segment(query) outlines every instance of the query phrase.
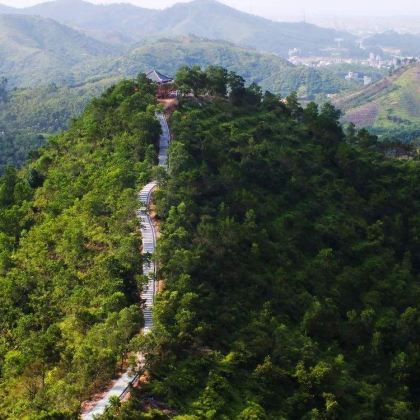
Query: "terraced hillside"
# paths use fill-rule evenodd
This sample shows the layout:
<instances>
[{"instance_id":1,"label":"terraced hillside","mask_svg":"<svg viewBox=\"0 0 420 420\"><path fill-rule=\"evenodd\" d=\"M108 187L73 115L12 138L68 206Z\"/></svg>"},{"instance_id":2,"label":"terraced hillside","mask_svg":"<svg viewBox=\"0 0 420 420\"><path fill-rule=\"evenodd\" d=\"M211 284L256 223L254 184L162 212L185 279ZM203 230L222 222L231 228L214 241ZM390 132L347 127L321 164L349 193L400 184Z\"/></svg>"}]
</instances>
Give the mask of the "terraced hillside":
<instances>
[{"instance_id":1,"label":"terraced hillside","mask_svg":"<svg viewBox=\"0 0 420 420\"><path fill-rule=\"evenodd\" d=\"M353 123L360 127L366 127L370 128L379 135L391 135L405 141L420 141L420 62L396 73L362 90L352 94L337 98L334 102L344 113L344 121Z\"/></svg>"}]
</instances>

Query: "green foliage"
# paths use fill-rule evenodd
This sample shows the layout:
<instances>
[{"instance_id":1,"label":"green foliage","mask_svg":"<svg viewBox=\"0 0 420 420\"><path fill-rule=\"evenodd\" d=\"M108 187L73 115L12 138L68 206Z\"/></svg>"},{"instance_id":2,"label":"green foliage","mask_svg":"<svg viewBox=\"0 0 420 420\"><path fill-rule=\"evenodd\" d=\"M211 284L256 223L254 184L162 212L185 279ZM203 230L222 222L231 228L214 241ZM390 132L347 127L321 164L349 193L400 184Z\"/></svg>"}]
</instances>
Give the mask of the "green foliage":
<instances>
[{"instance_id":1,"label":"green foliage","mask_svg":"<svg viewBox=\"0 0 420 420\"><path fill-rule=\"evenodd\" d=\"M7 101L0 104L0 163L0 175L3 171L5 166L10 165L20 166L29 158L37 158L36 149L45 144L49 136L68 128L72 118L80 115L92 98L101 94L117 80L115 79L105 79L83 84L76 87L60 87L52 83L47 86L25 89L15 89L8 92Z\"/></svg>"},{"instance_id":2,"label":"green foliage","mask_svg":"<svg viewBox=\"0 0 420 420\"><path fill-rule=\"evenodd\" d=\"M171 143L169 176L154 169L160 127L155 118L155 87L142 75L133 81L122 81L90 104L81 118L73 122L69 131L51 139L21 171L8 167L0 182L0 418L74 418L83 400L109 380L126 360L129 351L141 349L148 353L147 365L152 380L125 405L114 402L103 418L168 419L168 412L180 419L320 419L415 418L419 410L420 351L419 224L419 168L417 160L391 160L376 137L351 125L345 132L339 124L340 112L331 105L301 107L295 93L283 100L253 84L248 86L240 75L216 66L209 69L184 67L176 78L186 93L193 92L197 98L182 98L170 121L175 140ZM143 320L137 306L141 276L135 192L153 177L158 176L163 186L157 195L162 234L158 250L159 266L166 285L155 306L155 330L148 336L134 338ZM162 401L174 411L149 409L148 401Z\"/></svg>"},{"instance_id":3,"label":"green foliage","mask_svg":"<svg viewBox=\"0 0 420 420\"><path fill-rule=\"evenodd\" d=\"M50 140L33 161L19 172L9 167L0 182L0 418L76 418L82 401L112 378L120 366L126 362L131 340L140 330L142 318L138 303L141 284L140 238L136 216L136 191L149 180L157 157L156 149L161 127L155 117L155 87L141 75L135 80L118 83L89 105L82 117L74 121L67 132Z\"/></svg>"},{"instance_id":4,"label":"green foliage","mask_svg":"<svg viewBox=\"0 0 420 420\"><path fill-rule=\"evenodd\" d=\"M107 71L111 75L124 68L127 75L134 75L138 68L144 69L157 68L166 74L173 75L183 66L191 67L196 66L207 67L207 76L214 79L216 85L227 76L221 68L234 72L246 79L248 83L256 83L264 89L285 96L292 91L297 91L299 87L304 86L310 99L314 99L316 94L324 94L335 93L354 88L353 84L345 81L343 77L337 77L335 73L326 69L315 69L304 66L295 66L279 56L241 47L227 42L191 37L167 38L145 42L134 47L120 58L110 63Z\"/></svg>"},{"instance_id":5,"label":"green foliage","mask_svg":"<svg viewBox=\"0 0 420 420\"><path fill-rule=\"evenodd\" d=\"M228 71L224 68L220 66L213 66L206 67L205 72L207 81L208 89L208 94L216 96L226 96L227 92L228 75Z\"/></svg>"},{"instance_id":6,"label":"green foliage","mask_svg":"<svg viewBox=\"0 0 420 420\"><path fill-rule=\"evenodd\" d=\"M245 79L233 72L229 72L221 67L215 66L211 66L204 70L199 66L188 67L183 65L178 71L175 78L175 83L178 90L182 95L188 95L192 94L195 98L199 95L215 96L220 98L224 98L228 97L231 103L237 105L244 103L251 105L258 105L262 99L262 91L260 87L253 82L247 89L245 85Z\"/></svg>"},{"instance_id":7,"label":"green foliage","mask_svg":"<svg viewBox=\"0 0 420 420\"><path fill-rule=\"evenodd\" d=\"M312 103L303 111L293 94L284 103L267 93L260 102L230 101L226 98L190 98L182 100L171 121L174 138L170 153L170 175L158 197L158 213L164 221L159 246L159 266L166 285L155 306L155 330L140 345L149 352L148 363L152 381L142 393L164 401L180 413L178 418L239 419L337 419L415 418L420 409L418 392L420 372L419 345L420 310L418 217L420 172L418 161L395 161L384 156L376 137L363 130L350 129L346 137L339 123L340 113L329 104L321 108Z\"/></svg>"},{"instance_id":8,"label":"green foliage","mask_svg":"<svg viewBox=\"0 0 420 420\"><path fill-rule=\"evenodd\" d=\"M191 66L193 67L184 66L179 69L176 75L175 80L177 87L182 94L186 95L191 93L195 96L199 95L200 93L204 93L204 90L206 82L206 75L202 71L200 66Z\"/></svg>"}]
</instances>

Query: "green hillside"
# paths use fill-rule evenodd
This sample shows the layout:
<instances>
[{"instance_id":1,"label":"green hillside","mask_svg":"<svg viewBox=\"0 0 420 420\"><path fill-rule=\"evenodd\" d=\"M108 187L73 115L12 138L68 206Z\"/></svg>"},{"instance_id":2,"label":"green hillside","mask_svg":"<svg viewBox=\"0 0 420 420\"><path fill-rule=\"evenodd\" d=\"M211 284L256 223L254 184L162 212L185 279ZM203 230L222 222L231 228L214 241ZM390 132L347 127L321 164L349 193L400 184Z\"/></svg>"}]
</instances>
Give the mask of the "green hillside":
<instances>
[{"instance_id":1,"label":"green hillside","mask_svg":"<svg viewBox=\"0 0 420 420\"><path fill-rule=\"evenodd\" d=\"M44 137L67 128L71 118L80 115L88 101L100 94L114 82L124 76L134 77L139 71L147 72L154 67L170 75L174 75L179 66L196 64L204 66L212 64L221 65L242 75L248 83L256 82L264 88L284 96L295 90L303 92L311 99L320 94L334 93L349 89L352 85L327 70L320 70L293 66L282 58L272 54L262 54L255 51L238 47L228 43L205 40L193 37L170 39L164 39L147 42L135 47L124 55L98 61L102 63L99 70L100 76L93 78L86 76L87 82L75 84L71 87L57 83L9 91L7 101L0 101L0 131L5 133L0 139L0 174L5 164L20 165L26 159L27 153L42 144ZM29 83L44 77L42 69L27 70L26 65L22 65L22 72L18 73L17 62L15 76ZM99 63L89 58L84 65L84 73L90 73L89 64L93 70ZM71 69L64 69L67 81L72 80ZM54 66L49 69L53 81Z\"/></svg>"},{"instance_id":2,"label":"green hillside","mask_svg":"<svg viewBox=\"0 0 420 420\"><path fill-rule=\"evenodd\" d=\"M82 117L65 133L52 139L36 158L19 173L10 168L0 180L0 418L15 419L55 418L74 419L82 401L112 378L125 358L131 337L139 331L143 319L137 303L142 281L139 232L135 212L137 204L136 191L149 180L157 155L155 146L160 135L160 126L153 116L156 108L154 87L142 77L135 80L122 82L91 103ZM64 412L74 413L72 417L65 417ZM43 417L49 411L52 417Z\"/></svg>"},{"instance_id":3,"label":"green hillside","mask_svg":"<svg viewBox=\"0 0 420 420\"><path fill-rule=\"evenodd\" d=\"M334 100L334 104L344 111L344 121L353 123L360 127L369 127L376 133L385 136L393 136L406 141L420 141L420 63L398 72L392 76L384 79L358 92Z\"/></svg>"},{"instance_id":4,"label":"green hillside","mask_svg":"<svg viewBox=\"0 0 420 420\"><path fill-rule=\"evenodd\" d=\"M113 78L82 84L76 87L59 87L53 83L46 86L14 90L8 94L7 101L0 101L0 149L0 175L6 165L21 166L26 160L29 153L36 150L39 146L43 145L48 137L61 131L69 126L71 119L81 114L93 97L100 95L118 79Z\"/></svg>"},{"instance_id":5,"label":"green hillside","mask_svg":"<svg viewBox=\"0 0 420 420\"><path fill-rule=\"evenodd\" d=\"M60 24L50 19L28 16L0 14L0 74L7 77L11 85L41 85L51 82L68 84L80 80L98 72L101 64L105 58L116 54L116 50L108 45L102 43L66 26Z\"/></svg>"},{"instance_id":6,"label":"green hillside","mask_svg":"<svg viewBox=\"0 0 420 420\"><path fill-rule=\"evenodd\" d=\"M138 390L133 400L121 408L114 405L104 420L147 418L148 400L173 409L175 419L256 419L260 420L295 419L415 419L419 411L420 335L420 243L418 238L420 201L420 161L393 161L379 154L376 139L363 131L345 136L338 122L339 113L328 104L319 109L313 103L303 110L291 96L286 107L270 95L260 97L256 89L241 92L238 88L228 99L183 101L170 120L174 138L170 154L170 174L158 196L158 210L163 223L159 251L159 264L166 287L155 306L155 330L139 344L148 353L149 385ZM167 419L172 417L155 413L155 418Z\"/></svg>"},{"instance_id":7,"label":"green hillside","mask_svg":"<svg viewBox=\"0 0 420 420\"><path fill-rule=\"evenodd\" d=\"M10 168L0 182L0 419L77 419L81 402L113 377L130 351L146 351L150 382L133 392L133 398L123 406L114 402L104 419L322 419L412 419L419 412L420 366L420 289L419 194L420 168L417 160L393 160L384 156L376 138L363 131L345 135L339 123L339 114L329 103L320 109L313 103L303 110L292 95L283 104L276 95L264 93L255 85L247 88L240 76L214 68L205 72L198 93L210 92L212 96L185 97L170 119L174 139L170 148L170 173L158 172L156 146L161 127L155 118L155 89L143 76L119 83L89 105L84 114L65 133L52 139L19 173ZM136 191L159 173L160 183L156 201L161 230L157 256L164 287L155 304L153 332L144 337L137 335L142 323L138 295L144 283L138 233ZM189 76L198 72L184 68L177 76L186 95L198 80Z\"/></svg>"},{"instance_id":8,"label":"green hillside","mask_svg":"<svg viewBox=\"0 0 420 420\"><path fill-rule=\"evenodd\" d=\"M111 75L120 73L130 76L135 75L139 70L145 71L154 67L172 76L181 65L198 65L202 66L215 65L220 65L241 75L250 83L254 81L266 89L284 96L295 90L303 87L311 99L320 93L336 93L354 86L326 70L319 70L301 66L295 66L279 56L274 54L260 53L252 49L240 47L230 43L195 37L179 37L170 39L165 38L149 41L138 45L118 59L112 61L106 71Z\"/></svg>"}]
</instances>

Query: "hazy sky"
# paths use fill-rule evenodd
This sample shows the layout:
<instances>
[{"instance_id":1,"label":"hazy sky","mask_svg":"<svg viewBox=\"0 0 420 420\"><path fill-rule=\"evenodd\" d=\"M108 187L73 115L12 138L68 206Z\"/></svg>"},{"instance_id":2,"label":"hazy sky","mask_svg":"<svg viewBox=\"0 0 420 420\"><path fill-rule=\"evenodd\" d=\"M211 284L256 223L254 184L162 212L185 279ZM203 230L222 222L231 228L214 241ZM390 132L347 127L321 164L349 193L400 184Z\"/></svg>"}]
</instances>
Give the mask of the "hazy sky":
<instances>
[{"instance_id":1,"label":"hazy sky","mask_svg":"<svg viewBox=\"0 0 420 420\"><path fill-rule=\"evenodd\" d=\"M306 11L307 16L324 14L341 16L350 14L354 15L389 16L395 14L401 15L420 14L420 0L315 0L223 0L222 2L236 8L275 19L278 19L282 16L303 16ZM123 0L143 7L160 8L167 7L179 1L175 0ZM43 2L40 0L0 0L0 3L6 4L12 6L21 7ZM116 3L123 1L107 0L89 0L93 3Z\"/></svg>"}]
</instances>

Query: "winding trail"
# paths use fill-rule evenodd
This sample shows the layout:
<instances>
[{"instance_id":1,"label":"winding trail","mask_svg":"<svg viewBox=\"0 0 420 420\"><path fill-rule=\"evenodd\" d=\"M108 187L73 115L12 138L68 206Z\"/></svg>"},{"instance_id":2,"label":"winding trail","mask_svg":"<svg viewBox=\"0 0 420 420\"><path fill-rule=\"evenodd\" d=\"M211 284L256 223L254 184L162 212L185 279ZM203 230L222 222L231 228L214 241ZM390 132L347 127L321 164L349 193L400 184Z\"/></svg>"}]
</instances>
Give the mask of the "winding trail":
<instances>
[{"instance_id":1,"label":"winding trail","mask_svg":"<svg viewBox=\"0 0 420 420\"><path fill-rule=\"evenodd\" d=\"M153 181L145 186L138 195L140 207L136 214L140 223L142 237L143 271L144 276L149 279L141 294L141 299L143 303L144 325L143 333L146 334L150 332L153 326L152 310L156 291L156 265L152 258L156 248L156 230L149 213L149 208L152 201L153 192L157 186L157 182ZM93 420L95 417L103 414L109 404L110 397L117 397L122 400L127 394L131 385L138 379L138 374L130 369L125 372L101 398L93 404L89 410L82 414L81 418L84 420ZM159 142L159 166L167 168L168 151L170 140L170 133L168 124L163 114L157 114L162 130ZM138 354L139 368L143 366L144 355Z\"/></svg>"}]
</instances>

